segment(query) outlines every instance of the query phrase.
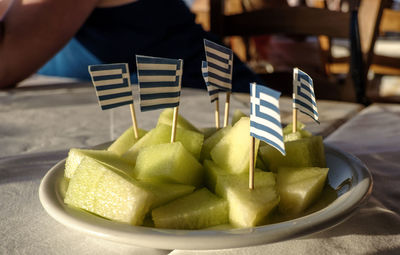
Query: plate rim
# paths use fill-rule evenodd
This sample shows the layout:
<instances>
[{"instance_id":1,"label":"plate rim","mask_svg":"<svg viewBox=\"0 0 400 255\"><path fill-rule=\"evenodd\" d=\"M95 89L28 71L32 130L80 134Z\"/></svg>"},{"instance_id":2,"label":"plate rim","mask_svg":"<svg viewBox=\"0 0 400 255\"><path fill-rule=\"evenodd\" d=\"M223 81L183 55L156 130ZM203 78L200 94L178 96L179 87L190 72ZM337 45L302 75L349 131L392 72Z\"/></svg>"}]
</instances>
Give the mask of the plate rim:
<instances>
[{"instance_id":1,"label":"plate rim","mask_svg":"<svg viewBox=\"0 0 400 255\"><path fill-rule=\"evenodd\" d=\"M345 221L367 202L372 192L373 186L372 174L362 161L356 157L333 146L325 143L325 153L332 153L346 161L365 183L357 182L356 187L352 187L342 195L341 201L336 200L326 207L313 213L292 220L260 226L248 228L221 230L181 230L161 229L139 226L132 226L127 224L115 222L98 217L82 217L82 213L86 215L91 215L86 212L81 212L69 208L61 201L57 186L63 173L63 165L66 159L57 162L45 175L40 182L39 191L39 199L46 212L57 221L67 227L95 236L116 242L149 248L165 249L206 250L244 247L270 243L308 236L333 227ZM354 196L354 189L358 187L359 192L352 204L347 204L343 196ZM334 207L337 203L344 206L344 211ZM103 144L95 147L100 148Z\"/></svg>"}]
</instances>

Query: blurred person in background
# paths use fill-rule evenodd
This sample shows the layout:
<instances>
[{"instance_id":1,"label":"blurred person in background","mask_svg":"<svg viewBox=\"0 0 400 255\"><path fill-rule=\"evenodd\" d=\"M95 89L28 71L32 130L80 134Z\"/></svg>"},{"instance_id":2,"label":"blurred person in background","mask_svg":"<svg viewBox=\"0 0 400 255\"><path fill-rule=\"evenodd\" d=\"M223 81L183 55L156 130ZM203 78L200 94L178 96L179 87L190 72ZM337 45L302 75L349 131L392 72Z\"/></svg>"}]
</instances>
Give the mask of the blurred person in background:
<instances>
[{"instance_id":1,"label":"blurred person in background","mask_svg":"<svg viewBox=\"0 0 400 255\"><path fill-rule=\"evenodd\" d=\"M2 0L10 3L5 7L0 6L0 88L7 88L12 87L35 72L46 75L77 78L83 80L91 80L88 71L88 65L107 63L129 63L133 84L136 79L135 54L180 59L184 60L184 71L181 85L188 87L206 88L201 73L201 61L205 60L203 38L222 44L217 37L204 31L199 25L194 22L195 18L186 5L182 0L34 0L16 0L12 3L8 0ZM249 91L249 82L258 82L259 78L235 56L233 72L233 91Z\"/></svg>"}]
</instances>

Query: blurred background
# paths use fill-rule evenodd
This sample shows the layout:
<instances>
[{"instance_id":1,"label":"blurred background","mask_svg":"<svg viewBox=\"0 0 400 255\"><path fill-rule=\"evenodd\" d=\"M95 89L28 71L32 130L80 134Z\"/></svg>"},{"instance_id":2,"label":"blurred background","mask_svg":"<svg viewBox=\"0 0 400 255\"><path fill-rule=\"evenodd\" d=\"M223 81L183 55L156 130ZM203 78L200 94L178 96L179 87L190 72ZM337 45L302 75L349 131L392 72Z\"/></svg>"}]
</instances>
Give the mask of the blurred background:
<instances>
[{"instance_id":1,"label":"blurred background","mask_svg":"<svg viewBox=\"0 0 400 255\"><path fill-rule=\"evenodd\" d=\"M225 38L225 43L229 45L240 58L265 79L267 85L272 87L278 83L290 83L292 67L298 67L313 76L316 93L319 98L341 100L358 101L362 103L378 102L400 102L400 0L364 0L358 1L344 0L193 0L185 0L196 17L197 22L202 25L205 30L211 31ZM351 24L352 11L357 17L358 37L353 45L353 56L351 44L352 30ZM290 95L292 88L288 86L284 87L280 86L280 90L285 94ZM350 77L356 73L360 76L358 81Z\"/></svg>"}]
</instances>

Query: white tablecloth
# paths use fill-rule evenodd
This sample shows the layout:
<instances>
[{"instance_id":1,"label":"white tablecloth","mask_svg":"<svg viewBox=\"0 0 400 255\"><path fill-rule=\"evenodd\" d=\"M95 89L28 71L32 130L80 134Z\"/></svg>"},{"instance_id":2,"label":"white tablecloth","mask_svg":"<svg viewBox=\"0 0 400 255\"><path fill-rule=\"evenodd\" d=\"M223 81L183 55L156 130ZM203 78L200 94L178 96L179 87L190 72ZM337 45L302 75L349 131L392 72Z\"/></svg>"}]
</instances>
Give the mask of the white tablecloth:
<instances>
[{"instance_id":1,"label":"white tablecloth","mask_svg":"<svg viewBox=\"0 0 400 255\"><path fill-rule=\"evenodd\" d=\"M400 180L399 173L400 159L400 106L375 106L368 108L328 137L327 141L343 149L360 157L372 171L375 179L375 188L370 202L349 220L333 229L299 240L294 240L260 246L228 250L208 251L165 251L134 247L91 237L65 227L46 214L38 199L38 189L40 181L49 168L66 155L68 148L91 146L113 139L130 125L129 109L125 107L113 110L113 113L100 111L92 90L83 89L33 92L24 91L0 93L0 250L0 254L165 254L248 254L364 254L385 253L400 254L399 190L396 185ZM182 95L180 112L197 126L204 127L212 125L214 121L212 112L214 108L209 102L204 91L185 90ZM159 111L143 114L138 112L139 127L144 128L154 128ZM233 96L231 110L238 109L248 113L248 106ZM357 107L349 108L354 115ZM316 133L324 132L313 126ZM325 118L329 121L329 114Z\"/></svg>"}]
</instances>

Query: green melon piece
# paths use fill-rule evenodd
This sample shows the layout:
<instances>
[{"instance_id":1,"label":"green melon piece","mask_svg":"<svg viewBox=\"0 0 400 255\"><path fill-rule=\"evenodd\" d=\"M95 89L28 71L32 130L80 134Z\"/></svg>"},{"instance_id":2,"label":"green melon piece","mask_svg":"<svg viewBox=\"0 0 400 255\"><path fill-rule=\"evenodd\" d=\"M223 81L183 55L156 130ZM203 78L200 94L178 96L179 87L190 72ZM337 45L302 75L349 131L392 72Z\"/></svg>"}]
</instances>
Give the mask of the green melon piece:
<instances>
[{"instance_id":1,"label":"green melon piece","mask_svg":"<svg viewBox=\"0 0 400 255\"><path fill-rule=\"evenodd\" d=\"M132 162L122 158L114 152L101 150L94 150L80 149L72 148L69 152L68 156L66 160L64 176L68 178L72 178L76 170L81 162L84 158L89 157L93 159L101 162L109 167L112 167L113 169L125 172L128 174L132 174L134 167L134 162Z\"/></svg>"},{"instance_id":2,"label":"green melon piece","mask_svg":"<svg viewBox=\"0 0 400 255\"><path fill-rule=\"evenodd\" d=\"M284 214L298 214L302 212L315 202L317 201L320 196L325 184L329 168L308 167L300 168L293 168L284 167L278 168L277 177L278 191L280 195L281 199L279 206L279 211Z\"/></svg>"},{"instance_id":3,"label":"green melon piece","mask_svg":"<svg viewBox=\"0 0 400 255\"><path fill-rule=\"evenodd\" d=\"M326 163L324 149L323 141L321 136L311 136L313 137L299 139L294 141L285 142L286 157L284 156L276 149L269 145L260 147L259 152L264 162L267 166L269 170L276 172L278 167L326 167Z\"/></svg>"},{"instance_id":4,"label":"green melon piece","mask_svg":"<svg viewBox=\"0 0 400 255\"><path fill-rule=\"evenodd\" d=\"M228 176L233 175L232 174L222 169L212 161L205 159L203 163L205 178L205 184L206 186L210 191L215 192L215 187L217 182L219 178L224 178Z\"/></svg>"},{"instance_id":5,"label":"green melon piece","mask_svg":"<svg viewBox=\"0 0 400 255\"><path fill-rule=\"evenodd\" d=\"M173 108L167 108L160 114L157 125L162 124L172 126L173 120ZM200 132L197 128L182 116L179 114L178 113L177 126L177 127L193 131L198 132Z\"/></svg>"},{"instance_id":6,"label":"green melon piece","mask_svg":"<svg viewBox=\"0 0 400 255\"><path fill-rule=\"evenodd\" d=\"M234 111L232 118L231 124L232 126L243 117L248 117L248 115L247 115L241 111L237 109L237 110Z\"/></svg>"},{"instance_id":7,"label":"green melon piece","mask_svg":"<svg viewBox=\"0 0 400 255\"><path fill-rule=\"evenodd\" d=\"M292 133L293 129L293 123L290 123L287 125L282 129L283 133L283 134L287 134ZM295 129L299 130L303 130L305 128L305 124L299 121L297 121L296 126L297 128Z\"/></svg>"},{"instance_id":8,"label":"green melon piece","mask_svg":"<svg viewBox=\"0 0 400 255\"><path fill-rule=\"evenodd\" d=\"M210 154L213 161L222 168L232 173L238 174L248 172L249 166L251 140L250 133L250 119L247 117L242 117L226 134L214 147L211 151ZM259 140L255 138L255 155L258 152Z\"/></svg>"},{"instance_id":9,"label":"green melon piece","mask_svg":"<svg viewBox=\"0 0 400 255\"><path fill-rule=\"evenodd\" d=\"M204 141L203 146L201 152L200 160L201 162L205 160L206 159L211 159L210 153L211 151L214 147L226 134L232 127L231 126L227 126L225 127L220 129L213 134Z\"/></svg>"},{"instance_id":10,"label":"green melon piece","mask_svg":"<svg viewBox=\"0 0 400 255\"><path fill-rule=\"evenodd\" d=\"M123 155L126 152L142 137L147 133L147 131L140 129L138 129L138 134L139 138L137 139L135 138L134 133L133 127L130 127L120 136L109 146L107 150L110 151L114 152L119 155Z\"/></svg>"},{"instance_id":11,"label":"green melon piece","mask_svg":"<svg viewBox=\"0 0 400 255\"><path fill-rule=\"evenodd\" d=\"M274 173L269 172L258 171L254 173L254 190L249 190L249 178L247 174L225 176L224 178L218 178L215 190L217 195L227 199L229 204L229 223L237 227L250 227L265 224L269 222L271 213L277 208L279 201L279 197L275 186L276 182Z\"/></svg>"},{"instance_id":12,"label":"green melon piece","mask_svg":"<svg viewBox=\"0 0 400 255\"><path fill-rule=\"evenodd\" d=\"M144 189L133 179L109 170L105 172L104 176L99 181L95 194L95 206L93 212L103 217L116 221L127 223L133 225L142 225L145 216L154 200L152 193L148 192Z\"/></svg>"},{"instance_id":13,"label":"green melon piece","mask_svg":"<svg viewBox=\"0 0 400 255\"><path fill-rule=\"evenodd\" d=\"M219 198L205 188L203 188L187 196L178 199L166 205L153 210L152 213L152 218L156 227L160 228L179 229L201 229L228 223L228 205L226 200Z\"/></svg>"},{"instance_id":14,"label":"green melon piece","mask_svg":"<svg viewBox=\"0 0 400 255\"><path fill-rule=\"evenodd\" d=\"M261 169L263 171L267 171L268 169L266 165L263 161L261 156L258 154L257 153L256 164L256 168Z\"/></svg>"},{"instance_id":15,"label":"green melon piece","mask_svg":"<svg viewBox=\"0 0 400 255\"><path fill-rule=\"evenodd\" d=\"M64 202L69 205L78 208L83 209L111 220L127 223L134 225L141 225L145 215L149 210L150 205L154 199L152 194L141 188L135 180L120 172L116 172L112 169L93 159L87 157L82 160L70 182L65 197Z\"/></svg>"},{"instance_id":16,"label":"green melon piece","mask_svg":"<svg viewBox=\"0 0 400 255\"><path fill-rule=\"evenodd\" d=\"M311 137L312 135L310 132L304 129L305 128L305 124L301 123L302 122L297 121L297 130L294 134L293 131L293 123L289 123L283 130L284 141L291 141L303 138Z\"/></svg>"},{"instance_id":17,"label":"green melon piece","mask_svg":"<svg viewBox=\"0 0 400 255\"><path fill-rule=\"evenodd\" d=\"M170 202L178 198L189 194L194 191L195 187L190 185L176 184L169 183L151 182L140 182L141 186L146 190L150 192L154 195L154 200L151 206L151 209L156 208L160 206Z\"/></svg>"},{"instance_id":18,"label":"green melon piece","mask_svg":"<svg viewBox=\"0 0 400 255\"><path fill-rule=\"evenodd\" d=\"M205 140L211 136L216 132L219 130L220 129L218 129L214 127L209 127L207 128L201 128L199 129L200 131L204 136L204 140Z\"/></svg>"},{"instance_id":19,"label":"green melon piece","mask_svg":"<svg viewBox=\"0 0 400 255\"><path fill-rule=\"evenodd\" d=\"M123 155L123 158L131 160L135 160L138 154L141 149L146 147L159 144L170 143L171 137L171 126L160 124L158 126L149 132L141 139L129 149L129 151ZM185 129L177 128L176 133L176 141L181 142L186 149L197 159L199 159L204 139L204 135L200 133Z\"/></svg>"},{"instance_id":20,"label":"green melon piece","mask_svg":"<svg viewBox=\"0 0 400 255\"><path fill-rule=\"evenodd\" d=\"M97 185L104 174L106 170L106 167L97 161L91 158L83 158L69 182L69 184L65 196L64 201L66 204L92 212L94 212L95 200L95 196Z\"/></svg>"},{"instance_id":21,"label":"green melon piece","mask_svg":"<svg viewBox=\"0 0 400 255\"><path fill-rule=\"evenodd\" d=\"M198 187L203 183L203 167L184 147L179 141L174 143L171 143L155 145L144 148L139 152L134 171L134 176L140 180L152 180L170 183L177 183L191 185Z\"/></svg>"}]
</instances>

